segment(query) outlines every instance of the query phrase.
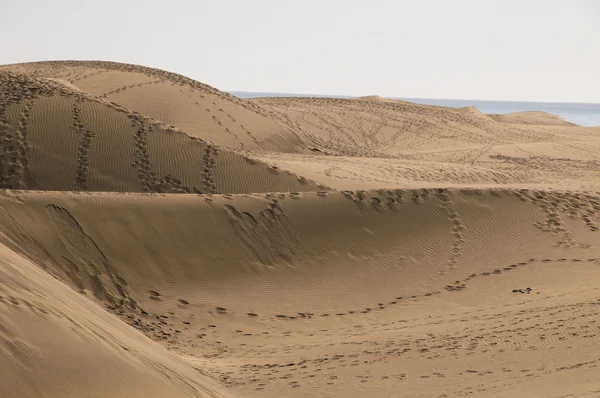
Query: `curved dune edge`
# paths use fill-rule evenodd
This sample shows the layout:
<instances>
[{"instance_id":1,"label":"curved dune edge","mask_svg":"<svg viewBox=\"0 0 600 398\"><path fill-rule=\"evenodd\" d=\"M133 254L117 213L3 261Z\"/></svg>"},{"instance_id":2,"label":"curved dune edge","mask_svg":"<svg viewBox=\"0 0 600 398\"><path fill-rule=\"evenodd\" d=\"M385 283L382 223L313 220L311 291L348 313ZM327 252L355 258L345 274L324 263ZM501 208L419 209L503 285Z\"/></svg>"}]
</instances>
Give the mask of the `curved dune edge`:
<instances>
[{"instance_id":1,"label":"curved dune edge","mask_svg":"<svg viewBox=\"0 0 600 398\"><path fill-rule=\"evenodd\" d=\"M176 381L164 386L162 377L154 378L148 389L174 396L193 396L202 388L218 393L207 375L241 396L307 396L322 393L349 395L364 387L362 375L377 375L379 381L368 386L369 396L383 396L401 387L409 396L422 392L419 380L428 375L428 392L458 395L481 383L481 373L500 375L509 368L518 383L528 383L529 377L519 369L530 369L545 381L542 392L586 386L572 383L593 373L594 349L577 349L577 362L573 361L573 347L583 347L583 343L597 345L596 340L557 325L561 310L577 306L579 315L568 324L583 329L594 312L600 256L597 227L600 195L536 190L462 189L425 189L290 194L286 193L223 196L96 193L92 194L5 191L0 200L4 252L15 251L6 257L0 291L2 316L16 326L3 331L2 348L27 347L30 359L40 352L51 352L52 345L39 334L43 329L31 327L26 335L13 331L28 326L27 301L41 308L71 312L74 323L83 314L86 327L72 339L86 338L88 329L103 324L99 338L111 330L109 342L97 345L99 359L111 348L125 363L123 373L141 382L139 372L154 372L167 366ZM26 364L35 370L27 388L57 391L44 376L49 362L35 359ZM553 339L553 366L538 370L545 341L518 332L532 328ZM2 385L18 387L26 365L12 359L1 365L14 382ZM100 304L141 332L125 333L124 326L89 308ZM34 264L86 297L79 296L38 270L31 271L32 285L25 290L22 278ZM490 381L491 392L481 396L501 396L512 388L496 375ZM132 352L154 358L152 363L127 362ZM144 342L148 337L185 356L175 357L158 346ZM484 337L487 350L471 350L468 345ZM464 332L461 321L479 323L477 330ZM569 368L578 376L565 380L560 378L562 368ZM436 378L426 360L432 356L437 356ZM91 386L75 382L73 394ZM70 378L78 372L68 367L61 374ZM189 365L201 370L198 377L189 374ZM512 291L532 287L532 295ZM27 264L16 276L12 266ZM336 330L335 340L325 331ZM493 353L494 363L483 360ZM401 367L403 376L390 370Z\"/></svg>"},{"instance_id":2,"label":"curved dune edge","mask_svg":"<svg viewBox=\"0 0 600 398\"><path fill-rule=\"evenodd\" d=\"M564 133L573 136L574 128L564 132L559 129L549 130L550 124L556 127L572 127L567 122L561 121L559 117L538 112L502 116L486 115L472 107L462 108L452 108L417 104L403 101L385 100L369 97L357 99L288 97L276 98L255 98L248 101L270 111L272 116L304 132L305 139L312 145L345 156L400 157L426 158L433 152L453 152L482 149L492 145L510 144L518 145L535 142L551 142L562 143L565 139ZM584 135L594 142L593 133L597 128L576 127L577 139ZM520 123L498 123L498 120L512 120ZM461 158L453 156L454 163ZM521 122L538 123L525 125Z\"/></svg>"}]
</instances>

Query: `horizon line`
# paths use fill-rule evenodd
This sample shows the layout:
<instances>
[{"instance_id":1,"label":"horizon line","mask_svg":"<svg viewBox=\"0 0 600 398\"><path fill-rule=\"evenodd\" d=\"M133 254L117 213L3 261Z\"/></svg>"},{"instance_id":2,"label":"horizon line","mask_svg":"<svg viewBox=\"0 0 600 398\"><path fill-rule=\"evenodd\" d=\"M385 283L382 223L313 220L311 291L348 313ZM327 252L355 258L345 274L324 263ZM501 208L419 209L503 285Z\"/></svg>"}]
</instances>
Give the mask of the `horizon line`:
<instances>
[{"instance_id":1,"label":"horizon line","mask_svg":"<svg viewBox=\"0 0 600 398\"><path fill-rule=\"evenodd\" d=\"M345 99L348 98L358 98L372 96L378 96L385 99L404 100L436 100L459 101L501 102L526 103L566 104L591 105L600 105L600 102L563 101L537 100L510 100L488 99L458 98L447 98L425 97L403 97L381 96L376 94L366 95L349 95L327 94L294 93L290 92L251 91L242 90L222 90L230 94L235 93L260 94L281 95L291 97L295 96L304 97L335 98Z\"/></svg>"}]
</instances>

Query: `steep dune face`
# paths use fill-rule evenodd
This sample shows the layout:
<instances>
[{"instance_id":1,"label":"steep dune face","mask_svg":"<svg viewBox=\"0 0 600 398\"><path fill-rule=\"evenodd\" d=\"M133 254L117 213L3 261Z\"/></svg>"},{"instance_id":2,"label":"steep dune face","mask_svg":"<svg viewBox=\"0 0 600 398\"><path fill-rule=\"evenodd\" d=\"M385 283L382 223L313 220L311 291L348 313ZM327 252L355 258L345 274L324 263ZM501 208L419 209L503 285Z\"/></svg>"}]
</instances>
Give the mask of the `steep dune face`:
<instances>
[{"instance_id":1,"label":"steep dune face","mask_svg":"<svg viewBox=\"0 0 600 398\"><path fill-rule=\"evenodd\" d=\"M211 193L226 193L315 190L317 185L297 176L275 169L231 151L195 137L116 104L73 89L60 82L0 71L0 138L0 157L0 188L55 190L138 192Z\"/></svg>"},{"instance_id":2,"label":"steep dune face","mask_svg":"<svg viewBox=\"0 0 600 398\"><path fill-rule=\"evenodd\" d=\"M162 122L169 126L182 130L190 135L221 146L236 148L274 150L288 152L303 151L304 145L293 130L276 122L269 117L266 111L257 105L239 99L207 85L177 74L157 69L121 63L93 61L52 61L2 66L4 70L23 73L33 77L60 79L95 97L117 103L131 111L136 112Z\"/></svg>"},{"instance_id":3,"label":"steep dune face","mask_svg":"<svg viewBox=\"0 0 600 398\"><path fill-rule=\"evenodd\" d=\"M206 201L193 195L155 197L106 193L87 195L27 192L2 196L2 231L6 246L18 252L22 263L43 265L48 273L170 349L182 355L174 365L157 345L135 346L136 332L127 333L107 315L86 315L86 327L108 322L93 342L112 332L95 350L112 349L126 366L130 356L158 355L169 365L143 362L150 373L177 365L175 389L182 380L192 390L166 391L160 376L148 385L154 395L167 391L174 396L194 396L199 385L211 392L202 375L189 376L189 366L200 367L242 396L279 396L352 395L356 390L382 397L400 388L409 396L424 391L419 380L428 379L426 396L459 395L484 382L491 391L480 396L502 396L507 390L503 373L510 371L519 383L530 383L530 373L546 381L541 393L570 388L569 382L558 378L563 368L571 367L576 381L592 374L598 340L586 322L593 317L600 252L597 243L600 197L586 194L517 190L430 190L420 189L319 194L315 193L219 197ZM3 312L13 299L61 309L67 304L51 301L65 290L24 293L18 286L19 274L3 281ZM539 368L546 335L553 349L553 367ZM12 342L18 335L23 345L36 340L37 327L22 335L13 327ZM137 366L122 373L138 384L144 367ZM26 316L3 313L20 327L26 327ZM573 363L573 346L590 345ZM74 308L71 319L80 323L75 315L103 312ZM3 366L16 376L21 365L11 362ZM567 328L561 321L574 309L577 313ZM67 344L75 357L85 348L76 344ZM39 377L33 385L58 391ZM48 363L35 361L30 366L43 369ZM35 287L47 280L59 284L48 276L35 283ZM67 367L64 372L72 375L77 372ZM92 358L106 354L91 351ZM36 269L31 278L44 274ZM66 296L80 299L73 291ZM477 322L478 328L464 328Z\"/></svg>"},{"instance_id":4,"label":"steep dune face","mask_svg":"<svg viewBox=\"0 0 600 398\"><path fill-rule=\"evenodd\" d=\"M210 378L206 377L158 344L151 341L93 302L82 297L59 280L55 279L25 256L16 253L4 245L7 238L3 237L0 246L0 369L2 376L0 387L0 397L81 397L104 396L149 397L216 397L225 396L223 388Z\"/></svg>"}]
</instances>

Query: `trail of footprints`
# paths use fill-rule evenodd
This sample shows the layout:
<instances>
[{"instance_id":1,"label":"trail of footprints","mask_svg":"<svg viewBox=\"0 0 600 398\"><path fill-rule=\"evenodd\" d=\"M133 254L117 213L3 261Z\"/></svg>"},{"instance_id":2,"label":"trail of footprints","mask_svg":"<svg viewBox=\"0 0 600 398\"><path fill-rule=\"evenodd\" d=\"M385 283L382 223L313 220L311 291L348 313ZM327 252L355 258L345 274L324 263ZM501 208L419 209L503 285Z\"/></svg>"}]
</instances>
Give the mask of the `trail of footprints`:
<instances>
[{"instance_id":1,"label":"trail of footprints","mask_svg":"<svg viewBox=\"0 0 600 398\"><path fill-rule=\"evenodd\" d=\"M148 148L148 134L152 133L154 127L150 125L139 115L135 113L127 114L133 126L136 130L134 137L135 149L135 159L132 165L138 170L138 175L142 188L146 192L183 193L203 193L195 187L191 189L183 184L179 179L170 175L166 175L159 179L153 169ZM209 176L212 183L209 187L215 188L210 171L214 164L214 160L203 159L203 172L208 165ZM202 178L206 178L205 173Z\"/></svg>"},{"instance_id":2,"label":"trail of footprints","mask_svg":"<svg viewBox=\"0 0 600 398\"><path fill-rule=\"evenodd\" d=\"M458 263L459 259L462 254L461 247L464 242L463 235L466 229L455 207L451 198L446 191L438 190L436 193L438 197L442 202L442 207L453 224L451 231L453 239L452 247L450 251L449 268L454 269Z\"/></svg>"},{"instance_id":3,"label":"trail of footprints","mask_svg":"<svg viewBox=\"0 0 600 398\"><path fill-rule=\"evenodd\" d=\"M327 384L349 381L327 372L346 367L355 367L359 369L397 357L408 359L437 359L507 351L538 350L537 344L547 345L549 350L559 343L563 347L570 339L599 339L600 325L592 315L600 315L600 299L594 302L575 303L565 306L548 306L519 311L494 313L492 308L485 313L464 313L464 319L452 313L449 319L441 320L442 316L395 321L384 324L375 324L368 328L364 325L355 325L336 332L355 332L354 336L367 335L375 329L383 331L400 331L405 329L445 323L458 323L476 320L488 321L496 325L486 330L468 327L452 334L438 333L415 339L411 335L394 333L388 340L380 341L361 340L341 341L338 345L355 344L357 349L349 352L325 354L317 357L304 356L283 362L279 361L234 365L229 372L217 372L221 381L230 386L252 385L259 390L269 387L269 383L290 380L289 385L301 387L303 379L308 380L317 376L330 378ZM402 372L373 375L366 369L366 373L350 375L363 384L373 379L402 381L412 378L430 379L447 377L443 372L422 373ZM596 360L552 368L536 369L504 367L500 379L506 382L506 373L515 373L515 379L537 374L546 374L583 366L597 367ZM467 368L455 374L459 375L488 376L495 377L496 372L487 369ZM177 339L185 330L172 328L167 332L158 333L158 340ZM206 332L196 335L199 340L207 337L210 330L217 330L219 325L211 324L201 329ZM175 326L169 322L169 315L154 316L157 324ZM221 355L229 350L224 342L218 340L213 343L222 347ZM225 308L215 307L214 314L224 315L229 314ZM239 336L253 336L240 330L230 332ZM291 332L281 331L281 337L291 336ZM260 350L267 359L271 351ZM179 303L184 306L190 303L180 298ZM284 352L295 346L283 346ZM139 323L129 317L129 322ZM149 292L156 297L158 292ZM319 332L326 333L328 328ZM413 321L422 321L416 325ZM518 341L513 336L520 336Z\"/></svg>"},{"instance_id":4,"label":"trail of footprints","mask_svg":"<svg viewBox=\"0 0 600 398\"><path fill-rule=\"evenodd\" d=\"M242 141L236 133L231 130L234 126L224 127L222 122L217 115L212 115L211 120L216 124L221 127L223 127L226 132L234 137L239 142L241 148L245 147ZM245 134L249 136L251 140L258 144L259 142L256 138L244 125L240 124L238 125L236 124L235 127L241 129ZM217 112L224 114L227 119L233 123L237 123L236 119L230 114L226 112L220 107ZM207 113L212 113L211 109L207 107L203 110ZM213 101L212 104L215 106L219 106ZM195 104L200 107L198 103Z\"/></svg>"},{"instance_id":5,"label":"trail of footprints","mask_svg":"<svg viewBox=\"0 0 600 398\"><path fill-rule=\"evenodd\" d=\"M4 135L0 130L0 137L4 137L0 149L0 156L2 168L2 172L0 186L11 189L26 189L32 185L29 173L27 156L28 146L27 136L28 128L28 122L33 104L33 100L26 100L18 122L18 128L14 135L10 134L5 130Z\"/></svg>"},{"instance_id":6,"label":"trail of footprints","mask_svg":"<svg viewBox=\"0 0 600 398\"><path fill-rule=\"evenodd\" d=\"M150 161L150 156L148 150L148 130L141 116L131 112L128 116L132 123L132 127L136 128L136 132L134 137L135 147L135 159L133 166L137 168L138 172L138 177L142 185L144 191L149 192L156 192L157 182L156 175L153 171Z\"/></svg>"},{"instance_id":7,"label":"trail of footprints","mask_svg":"<svg viewBox=\"0 0 600 398\"><path fill-rule=\"evenodd\" d=\"M268 116L266 111L252 102L242 100L236 97L216 89L206 84L199 82L178 74L169 72L163 70L136 65L119 63L104 61L49 61L29 65L34 69L31 73L39 72L40 76L44 74L43 72L50 70L55 67L62 71L66 68L71 68L77 75L68 80L72 83L111 71L115 71L139 73L156 79L156 81L165 82L169 82L175 86L179 86L182 90L186 88L197 91L203 94L212 95L227 102L233 103L247 110L264 116ZM127 86L120 89L121 91L132 87ZM235 120L232 116L227 114L230 119ZM109 92L104 95L110 95Z\"/></svg>"},{"instance_id":8,"label":"trail of footprints","mask_svg":"<svg viewBox=\"0 0 600 398\"><path fill-rule=\"evenodd\" d=\"M406 104L338 99L323 99L289 98L283 99L269 98L254 101L260 104L287 125L300 131L305 130L296 128L299 122L320 132L326 139L305 133L305 139L316 143L320 141L328 148L345 155L354 156L380 150L386 152L401 146L403 149L424 146L435 137L428 134L422 138L408 141L403 139L407 132L415 132L435 127L435 123L429 123L418 115L425 113L437 120L442 116L433 109ZM487 126L479 119L462 111L446 113L441 121L445 130L452 129L448 124L449 121L473 125L485 130ZM484 138L479 134L460 129L455 130L460 134L466 136L471 140L484 144ZM351 122L343 126L342 120ZM486 135L485 140L489 141L491 137ZM288 115L294 115L292 121Z\"/></svg>"},{"instance_id":9,"label":"trail of footprints","mask_svg":"<svg viewBox=\"0 0 600 398\"><path fill-rule=\"evenodd\" d=\"M307 320L317 317L341 317L351 315L367 314L388 308L406 301L411 301L423 299L442 294L442 291L433 291L415 295L397 296L388 301L380 302L364 308L329 313L299 312L292 314L274 314L263 316L250 310L244 314L250 319L268 319L284 321ZM109 308L118 314L127 318L127 322L140 329L153 335L156 340L168 340L181 333L182 329L169 320L169 315L152 315L154 320L149 322L122 309ZM580 259L561 259L531 259L526 262L515 263L504 267L471 275L461 280L456 281L444 287L447 292L458 292L467 288L467 282L479 277L485 277L511 271L521 267L530 266L535 263L560 262L584 262ZM235 315L235 313L224 307L216 306L212 310L208 310L207 314L216 316L223 315ZM162 301L162 295L156 291L149 291L148 296L151 300ZM184 308L190 304L187 300L181 298L177 300L179 307ZM590 258L584 261L600 264L600 259ZM234 331L243 336L250 336L253 334L245 333L241 330ZM218 328L216 324L208 324L206 328ZM206 337L206 334L196 336L200 338ZM146 312L142 310L142 315L149 316ZM183 325L190 325L190 322L183 322ZM176 314L170 313L171 317Z\"/></svg>"},{"instance_id":10,"label":"trail of footprints","mask_svg":"<svg viewBox=\"0 0 600 398\"><path fill-rule=\"evenodd\" d=\"M565 227L561 216L561 212L567 215L567 217L582 220L591 232L595 232L599 230L593 218L600 212L600 199L596 196L583 193L559 192L549 192L523 189L514 192L519 199L525 201L530 201L536 204L543 210L546 215L546 219L542 222L535 224L541 231L559 234L563 234L564 238L563 241L557 243L557 246L568 247L581 247L581 245L574 241L573 237Z\"/></svg>"},{"instance_id":11,"label":"trail of footprints","mask_svg":"<svg viewBox=\"0 0 600 398\"><path fill-rule=\"evenodd\" d=\"M508 351L538 350L541 345L551 350L557 346L569 350L569 341L575 339L599 341L600 323L596 318L600 313L600 299L563 305L542 305L548 297L537 296L538 307L523 310L513 309L506 312L508 304L469 312L395 320L383 323L337 326L334 333L328 329L300 331L270 330L247 332L243 330L222 330L218 322L197 325L189 315L182 320L176 313L151 314L141 309L139 316L123 308L107 307L129 324L143 331L155 340L162 341L171 349L180 350L189 344L193 347L201 347L207 359L228 355L230 344L246 346L243 339L253 337L267 337L276 332L280 338L290 338L291 345L266 349L260 344L254 348L261 353L262 362L233 365L221 370L215 369L214 373L225 385L251 388L257 391L273 388L281 389L283 381L288 388L302 388L305 382L311 384L314 378L327 385L352 382L360 383L398 381L417 379L442 379L449 376L441 371L426 373L403 371L373 375L368 366L398 358L405 360L469 357L476 354L501 353ZM364 309L330 313L299 312L295 314L263 315L252 311L238 313L222 306L202 310L207 315L215 318L244 315L249 319L285 322L307 320L316 317L340 317L355 314L365 314L382 310L408 299L424 299L442 292L432 292L416 296L399 296L386 303L382 302ZM595 361L557 367L533 369L505 366L502 371L476 368L467 368L455 374L462 377L488 377L493 379L478 390L496 388L501 383L567 370L572 367L599 366ZM293 344L293 335L299 333L307 337L319 335L323 337L345 334L354 339L328 345L355 345L356 349L316 356L301 356L284 361L268 360L269 356L298 352L298 347ZM552 262L590 262L600 265L600 258L577 259L556 259L542 258L512 264L471 275L444 288L451 293L467 288L466 284L476 279L500 274L524 267ZM491 326L485 330L472 326L453 332L429 333L421 339L401 331L441 324L463 323L471 324L475 320L491 322ZM194 304L184 298L171 299L182 311L194 314ZM371 341L367 337L375 331L396 331L386 341ZM148 296L151 300L159 302L164 300L159 291L149 291ZM346 367L356 369L342 377L336 375L336 370Z\"/></svg>"},{"instance_id":12,"label":"trail of footprints","mask_svg":"<svg viewBox=\"0 0 600 398\"><path fill-rule=\"evenodd\" d=\"M80 137L80 143L77 152L77 168L74 186L76 191L83 191L87 190L87 183L89 171L89 152L94 135L94 133L88 129L86 129L81 117L81 105L83 101L83 97L78 97L73 106L73 127L78 133Z\"/></svg>"},{"instance_id":13,"label":"trail of footprints","mask_svg":"<svg viewBox=\"0 0 600 398\"><path fill-rule=\"evenodd\" d=\"M0 85L4 88L0 93L0 188L7 189L27 189L34 185L33 178L30 174L28 158L28 124L35 98L42 96L60 93L60 90L49 82L45 85L40 84L27 76L1 71L0 76ZM22 109L16 127L16 131L11 132L11 125L6 113L9 105L13 106L22 105Z\"/></svg>"},{"instance_id":14,"label":"trail of footprints","mask_svg":"<svg viewBox=\"0 0 600 398\"><path fill-rule=\"evenodd\" d=\"M468 327L452 334L436 333L429 333L421 338L414 338L409 334L393 333L399 337L392 337L385 341L358 340L340 344L357 344L357 349L351 353L325 355L317 358L305 358L285 363L266 363L242 365L239 369L241 373L238 380L233 382L243 385L252 384L262 387L268 386L267 382L272 382L283 379L281 372L287 378L315 377L320 372L329 370L333 372L338 368L359 366L366 370L364 374L355 376L361 382L366 382L373 377L367 366L380 362L389 363L392 358L400 356L403 360L452 358L490 353L500 354L506 351L538 350L537 344L547 344L548 349L554 349L556 344L569 350L568 339L593 339L597 344L600 327L593 315L599 315L598 302L578 303L566 306L539 308L517 312L505 312L445 320L438 319L429 321L429 325L457 322L468 322L479 319L497 324L490 331ZM506 373L515 373L514 379L563 371L583 366L598 367L598 360L554 367L522 368L505 366L501 370L498 381L507 381ZM409 373L378 375L379 380L395 380L442 378L446 376L443 372L424 373ZM380 325L372 325L370 329L399 332L403 329L420 327L426 324L410 325L408 320ZM469 368L452 372L459 376L488 376L494 378L497 370ZM549 312L551 321L541 322L539 318L545 319L540 312ZM555 317L563 311L575 312L574 316ZM331 383L335 383L339 376L331 375ZM363 329L365 325L355 325L355 328ZM367 336L372 330L363 332ZM347 383L348 379L339 382Z\"/></svg>"},{"instance_id":15,"label":"trail of footprints","mask_svg":"<svg viewBox=\"0 0 600 398\"><path fill-rule=\"evenodd\" d=\"M202 191L206 193L210 193L212 194L216 193L216 187L214 178L213 174L213 170L215 165L214 155L218 152L217 148L207 144L207 146L204 152L203 160L202 165Z\"/></svg>"},{"instance_id":16,"label":"trail of footprints","mask_svg":"<svg viewBox=\"0 0 600 398\"><path fill-rule=\"evenodd\" d=\"M77 71L75 76L68 81L73 84L74 84L78 81L103 74L109 71L105 69L101 69L85 74L85 69L82 68L80 71Z\"/></svg>"},{"instance_id":17,"label":"trail of footprints","mask_svg":"<svg viewBox=\"0 0 600 398\"><path fill-rule=\"evenodd\" d=\"M124 91L127 90L148 85L152 85L156 84L161 83L164 81L160 79L156 80L154 80L149 82L145 82L129 85L124 86L105 93L99 96L99 98L103 98L105 99L110 95L119 93Z\"/></svg>"}]
</instances>

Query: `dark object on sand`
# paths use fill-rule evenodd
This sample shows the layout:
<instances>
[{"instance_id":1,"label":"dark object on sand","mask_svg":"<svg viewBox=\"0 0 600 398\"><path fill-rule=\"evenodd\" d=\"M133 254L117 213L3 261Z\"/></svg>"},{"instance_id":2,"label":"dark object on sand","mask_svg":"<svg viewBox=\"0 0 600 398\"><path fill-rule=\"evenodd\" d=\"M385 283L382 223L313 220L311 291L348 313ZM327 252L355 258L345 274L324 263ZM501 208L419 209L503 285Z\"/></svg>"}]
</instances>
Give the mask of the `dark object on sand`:
<instances>
[{"instance_id":1,"label":"dark object on sand","mask_svg":"<svg viewBox=\"0 0 600 398\"><path fill-rule=\"evenodd\" d=\"M517 293L530 294L530 292L533 290L529 287L528 287L524 289L513 289L512 291L513 293Z\"/></svg>"}]
</instances>

